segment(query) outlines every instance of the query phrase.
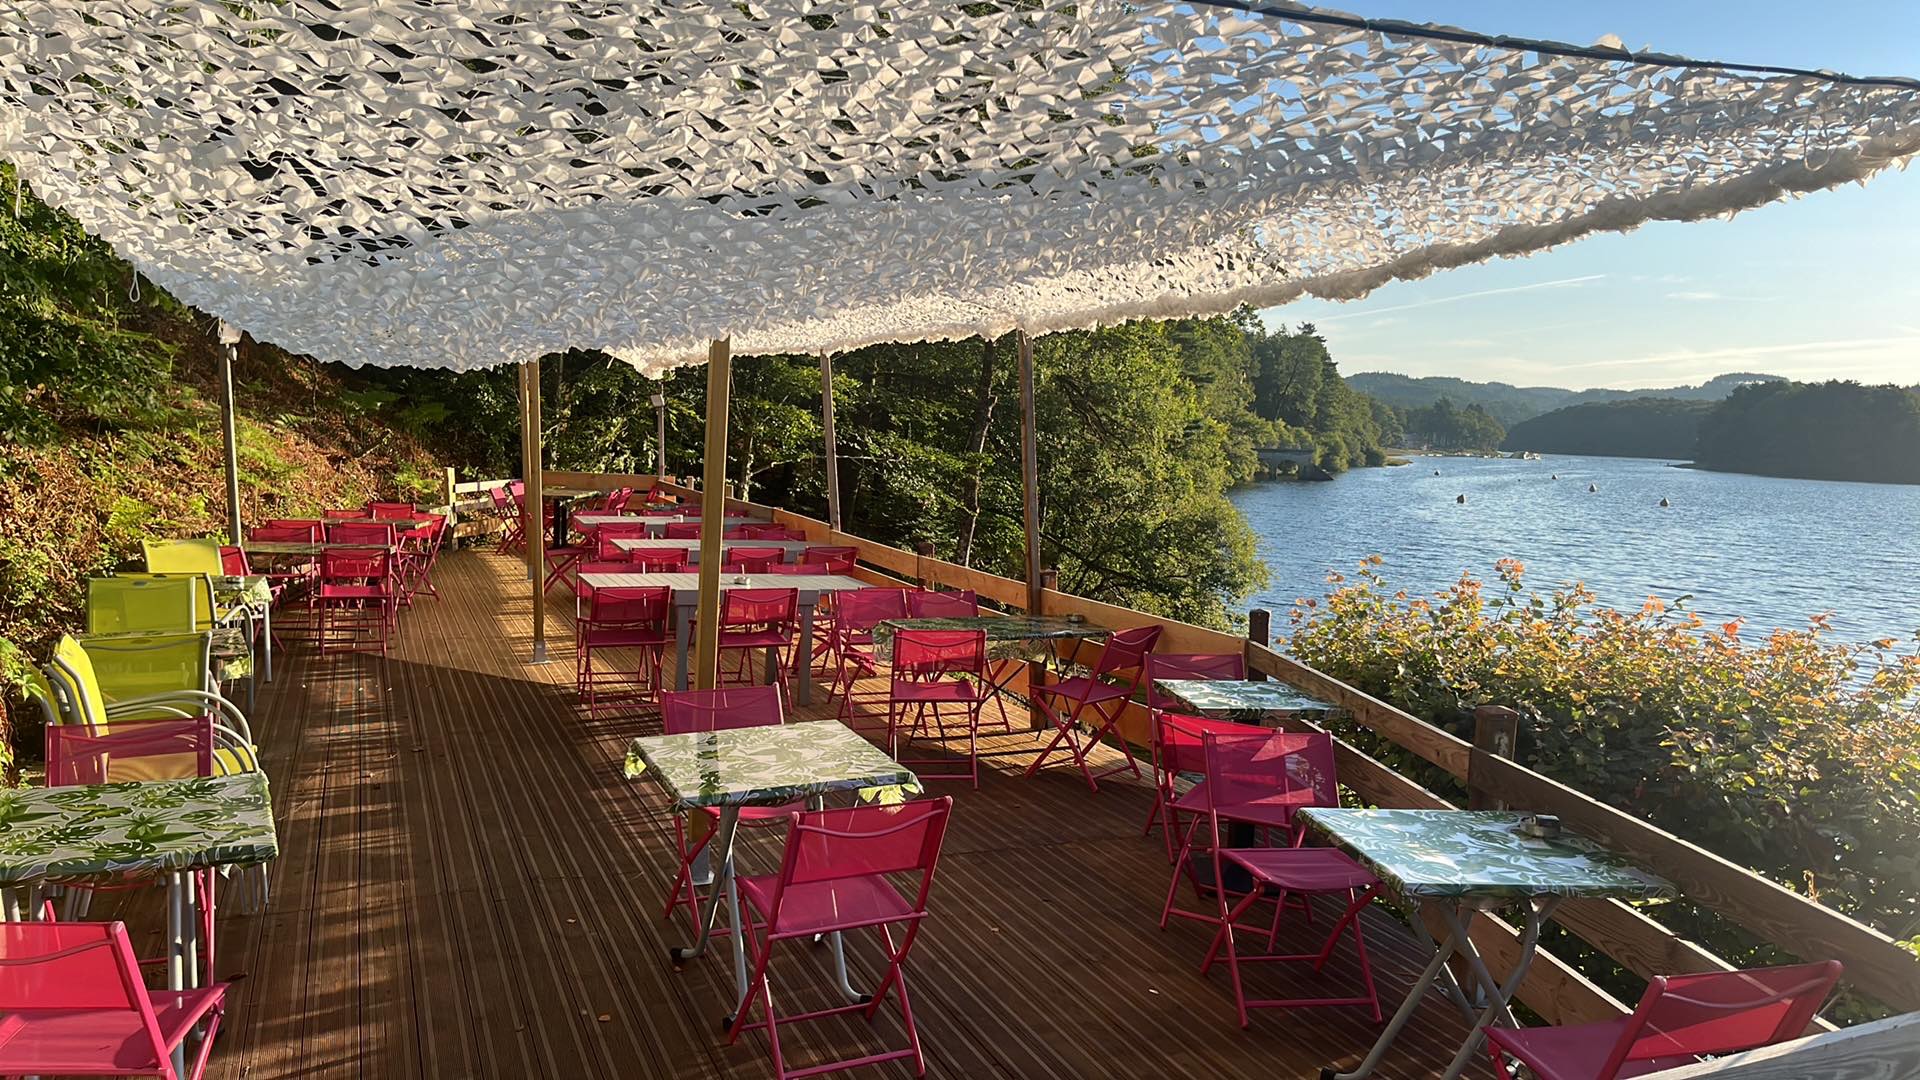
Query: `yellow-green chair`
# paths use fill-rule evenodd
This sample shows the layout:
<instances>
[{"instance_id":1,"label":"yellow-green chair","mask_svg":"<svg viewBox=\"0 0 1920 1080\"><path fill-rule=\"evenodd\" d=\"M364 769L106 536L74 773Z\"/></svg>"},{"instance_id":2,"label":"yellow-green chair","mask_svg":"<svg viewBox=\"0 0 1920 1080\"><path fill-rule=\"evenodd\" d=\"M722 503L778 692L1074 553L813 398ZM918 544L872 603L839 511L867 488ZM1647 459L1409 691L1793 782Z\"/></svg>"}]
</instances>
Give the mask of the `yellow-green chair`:
<instances>
[{"instance_id":1,"label":"yellow-green chair","mask_svg":"<svg viewBox=\"0 0 1920 1080\"><path fill-rule=\"evenodd\" d=\"M218 729L230 732L239 741L239 752L228 759L238 772L257 768L250 728L242 711L211 687L208 671L210 637L204 633L163 635L126 635L83 643L66 634L57 643L45 671L60 722L108 729L113 723L213 715Z\"/></svg>"},{"instance_id":2,"label":"yellow-green chair","mask_svg":"<svg viewBox=\"0 0 1920 1080\"><path fill-rule=\"evenodd\" d=\"M181 626L151 626L171 632L190 630L215 633L221 637L216 673L222 682L248 681L247 704L251 710L255 697L255 638L253 609L243 604L223 608L219 605L213 575L194 572L177 571L116 574L109 580L127 582L169 583L178 582L193 590L194 623ZM157 618L161 608L161 602L146 603L135 599L139 614L134 619ZM132 590L142 587L130 584L122 586L102 586L106 589L122 588ZM170 584L164 588L179 588Z\"/></svg>"},{"instance_id":3,"label":"yellow-green chair","mask_svg":"<svg viewBox=\"0 0 1920 1080\"><path fill-rule=\"evenodd\" d=\"M148 572L153 573L187 573L219 576L224 573L219 542L211 540L143 540L142 545Z\"/></svg>"},{"instance_id":4,"label":"yellow-green chair","mask_svg":"<svg viewBox=\"0 0 1920 1080\"><path fill-rule=\"evenodd\" d=\"M211 592L204 576L112 576L87 579L87 624L89 634L146 633L190 633L211 628L210 611L206 623L202 621L202 608L210 601Z\"/></svg>"}]
</instances>

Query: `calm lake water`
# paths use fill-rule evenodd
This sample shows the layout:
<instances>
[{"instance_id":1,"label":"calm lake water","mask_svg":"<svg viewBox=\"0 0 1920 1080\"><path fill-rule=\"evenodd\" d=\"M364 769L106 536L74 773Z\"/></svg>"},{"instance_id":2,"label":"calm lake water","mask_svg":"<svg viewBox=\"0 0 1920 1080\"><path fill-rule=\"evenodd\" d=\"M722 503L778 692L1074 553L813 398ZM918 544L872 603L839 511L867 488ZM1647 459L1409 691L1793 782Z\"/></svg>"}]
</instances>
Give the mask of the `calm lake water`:
<instances>
[{"instance_id":1,"label":"calm lake water","mask_svg":"<svg viewBox=\"0 0 1920 1080\"><path fill-rule=\"evenodd\" d=\"M1249 605L1272 608L1278 633L1295 598L1326 594L1328 570L1350 571L1367 554L1383 555L1388 583L1421 595L1439 591L1467 570L1490 579L1496 559L1513 556L1527 565L1529 583L1542 590L1563 581L1582 580L1609 606L1635 609L1649 596L1694 595L1691 607L1714 625L1742 615L1751 631L1805 627L1808 615L1833 611L1834 638L1863 642L1885 636L1908 639L1920 628L1920 487L1780 479L1675 468L1663 460L1550 456L1540 461L1417 457L1410 466L1353 470L1328 483L1264 483L1235 491L1233 499L1260 538L1260 553L1272 570L1272 581Z\"/></svg>"}]
</instances>

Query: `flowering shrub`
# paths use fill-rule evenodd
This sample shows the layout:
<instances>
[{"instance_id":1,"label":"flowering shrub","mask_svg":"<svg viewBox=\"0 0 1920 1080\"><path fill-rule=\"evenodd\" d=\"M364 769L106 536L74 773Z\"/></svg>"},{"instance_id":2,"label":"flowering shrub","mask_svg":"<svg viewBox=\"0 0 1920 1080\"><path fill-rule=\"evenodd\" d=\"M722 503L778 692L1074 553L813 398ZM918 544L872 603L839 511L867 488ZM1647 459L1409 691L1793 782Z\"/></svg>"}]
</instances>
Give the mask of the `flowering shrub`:
<instances>
[{"instance_id":1,"label":"flowering shrub","mask_svg":"<svg viewBox=\"0 0 1920 1080\"><path fill-rule=\"evenodd\" d=\"M1304 662L1464 736L1476 705L1509 704L1526 716L1517 757L1525 764L1920 947L1920 651L1899 651L1893 639L1862 646L1829 644L1827 616L1815 616L1806 629L1747 638L1739 621L1709 627L1681 601L1650 600L1637 612L1599 608L1591 592L1577 584L1543 594L1527 590L1524 567L1511 559L1496 564L1496 580L1487 585L1469 575L1431 599L1391 589L1376 555L1351 579L1334 574L1325 600L1301 600L1292 611L1291 652ZM1676 908L1660 917L1736 962L1765 953L1706 913ZM1409 771L1431 785L1434 771Z\"/></svg>"}]
</instances>

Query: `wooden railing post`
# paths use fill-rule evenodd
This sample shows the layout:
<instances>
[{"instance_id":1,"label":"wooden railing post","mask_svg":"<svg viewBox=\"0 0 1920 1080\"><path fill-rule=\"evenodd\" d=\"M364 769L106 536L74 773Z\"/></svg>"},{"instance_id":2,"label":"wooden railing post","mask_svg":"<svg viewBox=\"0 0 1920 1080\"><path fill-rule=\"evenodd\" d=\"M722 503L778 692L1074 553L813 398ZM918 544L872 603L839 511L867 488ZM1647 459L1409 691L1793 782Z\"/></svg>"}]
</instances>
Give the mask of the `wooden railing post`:
<instances>
[{"instance_id":1,"label":"wooden railing post","mask_svg":"<svg viewBox=\"0 0 1920 1080\"><path fill-rule=\"evenodd\" d=\"M923 590L932 587L925 564L926 560L933 559L936 553L935 545L930 541L915 541L914 550L916 558L915 572L914 576L919 585Z\"/></svg>"},{"instance_id":2,"label":"wooden railing post","mask_svg":"<svg viewBox=\"0 0 1920 1080\"><path fill-rule=\"evenodd\" d=\"M1475 750L1496 757L1511 759L1515 756L1521 714L1506 706L1489 705L1476 708L1474 715L1475 725L1473 743ZM1508 804L1486 788L1475 758L1470 758L1467 779L1470 810L1506 810Z\"/></svg>"},{"instance_id":3,"label":"wooden railing post","mask_svg":"<svg viewBox=\"0 0 1920 1080\"><path fill-rule=\"evenodd\" d=\"M447 512L444 535L451 541L454 536L459 519L455 468L450 466L445 469L444 489Z\"/></svg>"},{"instance_id":4,"label":"wooden railing post","mask_svg":"<svg viewBox=\"0 0 1920 1080\"><path fill-rule=\"evenodd\" d=\"M1248 638L1251 643L1264 647L1270 647L1271 611L1263 608L1254 608L1249 611L1248 624ZM1252 681L1265 681L1267 677L1264 673L1253 668L1249 664L1248 673Z\"/></svg>"}]
</instances>

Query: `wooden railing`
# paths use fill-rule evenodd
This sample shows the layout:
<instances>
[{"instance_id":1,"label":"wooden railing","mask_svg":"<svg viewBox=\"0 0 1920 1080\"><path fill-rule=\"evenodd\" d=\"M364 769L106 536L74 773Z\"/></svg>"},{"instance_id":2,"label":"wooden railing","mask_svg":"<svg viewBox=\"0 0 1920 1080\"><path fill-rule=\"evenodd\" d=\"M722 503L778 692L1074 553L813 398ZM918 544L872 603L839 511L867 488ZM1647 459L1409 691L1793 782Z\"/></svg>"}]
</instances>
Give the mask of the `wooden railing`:
<instances>
[{"instance_id":1,"label":"wooden railing","mask_svg":"<svg viewBox=\"0 0 1920 1080\"><path fill-rule=\"evenodd\" d=\"M1479 739L1479 746L1249 639L1047 589L1041 591L1041 610L1048 614L1076 614L1113 629L1152 624L1162 627L1161 649L1172 652L1244 652L1250 672L1279 680L1340 707L1355 723L1445 772L1480 799L1559 816L1570 826L1671 880L1690 898L1794 956L1843 961L1848 984L1896 1009L1920 1012L1920 960L1884 934L1497 753L1499 737ZM1596 949L1640 976L1726 970L1732 965L1627 905L1614 901L1571 901L1560 907L1556 921ZM1025 583L834 530L827 523L782 509L728 499L728 507L754 510L818 543L854 547L868 579L972 590L1006 610L1024 609L1027 595ZM1569 1023L1613 1018L1627 1008L1562 960L1542 949L1519 990L1518 999L1550 1022ZM1454 804L1344 740L1335 739L1340 779L1365 803L1385 807L1446 808ZM1916 1017L1904 1016L1871 1039L1847 1039L1854 1031L1808 1040L1808 1053L1826 1057L1860 1052L1867 1062L1895 1043L1912 1059ZM1482 920L1474 939L1495 971L1509 970L1519 954L1518 933L1502 922ZM547 484L608 490L643 478L609 478L601 488L589 474L548 472ZM1150 714L1138 703L1130 705L1118 729L1132 743L1146 743ZM1754 1079L1790 1074L1767 1071L1770 1057L1730 1067L1724 1076ZM1089 660L1098 647L1076 642L1062 648L1067 658ZM678 484L661 485L685 500L700 500L701 492ZM1482 721L1495 727L1512 720L1492 711Z\"/></svg>"}]
</instances>

